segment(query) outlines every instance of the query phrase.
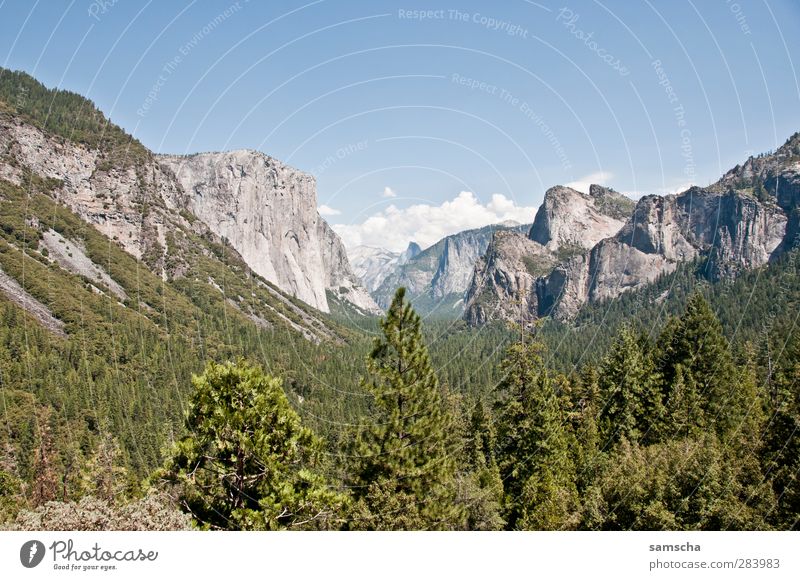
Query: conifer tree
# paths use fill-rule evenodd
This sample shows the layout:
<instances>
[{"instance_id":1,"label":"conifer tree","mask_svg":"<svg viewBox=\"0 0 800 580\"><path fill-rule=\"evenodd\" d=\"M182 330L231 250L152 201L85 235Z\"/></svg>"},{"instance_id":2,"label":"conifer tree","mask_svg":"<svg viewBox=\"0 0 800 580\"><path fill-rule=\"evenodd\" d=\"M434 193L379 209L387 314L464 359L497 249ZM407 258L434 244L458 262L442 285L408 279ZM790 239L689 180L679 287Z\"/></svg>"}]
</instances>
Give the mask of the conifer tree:
<instances>
[{"instance_id":1,"label":"conifer tree","mask_svg":"<svg viewBox=\"0 0 800 580\"><path fill-rule=\"evenodd\" d=\"M653 364L649 354L644 351L633 330L629 327L623 325L609 352L603 360L599 370L599 384L603 405L600 411L600 421L604 442L617 442L623 437L631 441L656 440L663 416L663 406L660 393L656 384Z\"/></svg>"},{"instance_id":2,"label":"conifer tree","mask_svg":"<svg viewBox=\"0 0 800 580\"><path fill-rule=\"evenodd\" d=\"M568 439L560 405L560 395L556 390L556 383L545 366L541 354L542 344L520 341L510 346L502 365L504 377L498 387L503 397L497 406L497 460L504 487L504 515L509 529L561 529L572 525L570 519L577 506L574 468L569 451Z\"/></svg>"},{"instance_id":3,"label":"conifer tree","mask_svg":"<svg viewBox=\"0 0 800 580\"><path fill-rule=\"evenodd\" d=\"M474 404L464 430L463 441L463 471L459 474L460 490L459 495L466 507L467 515L467 530L501 530L505 523L501 516L501 507L503 496L503 487L495 457L496 436L491 414L486 408L482 400L478 399Z\"/></svg>"},{"instance_id":4,"label":"conifer tree","mask_svg":"<svg viewBox=\"0 0 800 580\"><path fill-rule=\"evenodd\" d=\"M427 348L422 339L420 318L405 300L405 288L398 288L385 318L381 321L382 337L376 339L367 361L369 379L364 379L364 386L374 395L374 412L370 424L359 433L355 444L354 487L355 504L352 527L363 529L461 529L464 524L464 513L456 498L455 472L456 468L454 421L447 409Z\"/></svg>"},{"instance_id":5,"label":"conifer tree","mask_svg":"<svg viewBox=\"0 0 800 580\"><path fill-rule=\"evenodd\" d=\"M727 340L724 336L719 322L702 294L696 292L691 297L682 316L668 324L659 339L659 369L668 408L680 411L680 416L668 422L677 426L685 424L685 430L691 433L700 433L708 426L723 438L740 424L746 414L746 403L738 389L738 375Z\"/></svg>"},{"instance_id":6,"label":"conifer tree","mask_svg":"<svg viewBox=\"0 0 800 580\"><path fill-rule=\"evenodd\" d=\"M188 433L177 445L173 456L160 475L166 481L177 485L182 506L191 514L200 527L211 529L255 530L326 528L338 525L336 519L344 501L341 495L330 489L320 471L319 463L322 441L309 429L303 426L298 415L290 406L278 379L266 375L259 369L240 361L236 363L216 364L210 363L203 374L193 378L194 390L186 423Z\"/></svg>"}]
</instances>

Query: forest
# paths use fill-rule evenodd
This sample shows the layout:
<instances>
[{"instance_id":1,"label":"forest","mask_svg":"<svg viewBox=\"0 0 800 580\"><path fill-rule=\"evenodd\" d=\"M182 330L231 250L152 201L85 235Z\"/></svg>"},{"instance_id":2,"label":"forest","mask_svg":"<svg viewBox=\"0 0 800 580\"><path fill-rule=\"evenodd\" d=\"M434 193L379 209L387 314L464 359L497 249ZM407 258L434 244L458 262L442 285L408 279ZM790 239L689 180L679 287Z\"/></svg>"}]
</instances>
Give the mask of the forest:
<instances>
[{"instance_id":1,"label":"forest","mask_svg":"<svg viewBox=\"0 0 800 580\"><path fill-rule=\"evenodd\" d=\"M24 282L25 291L64 324L61 333L50 330L0 292L0 522L3 529L412 530L788 530L800 528L798 425L800 421L799 250L732 280L710 281L704 260L689 263L640 290L585 307L571 323L543 318L531 329L496 323L475 329L460 321L419 318L401 287L384 318L357 316L341 304L328 316L283 296L253 274L225 242L185 230L190 243L179 248L182 275L155 273L145 256L139 261L58 202L52 192L60 184L23 168L25 187L0 179L0 273ZM0 115L4 121L21 119L63 139L98 148L109 167L139 163L151 154L81 97L62 91L48 91L25 74L4 72L0 77ZM118 298L100 281L59 268L41 242L51 231L74 244L124 288L127 296ZM293 330L286 322L310 324L322 338L315 341ZM243 306L257 312L264 325L253 324ZM4 150L0 162L12 166L16 160ZM224 279L224 293L206 282Z\"/></svg>"}]
</instances>

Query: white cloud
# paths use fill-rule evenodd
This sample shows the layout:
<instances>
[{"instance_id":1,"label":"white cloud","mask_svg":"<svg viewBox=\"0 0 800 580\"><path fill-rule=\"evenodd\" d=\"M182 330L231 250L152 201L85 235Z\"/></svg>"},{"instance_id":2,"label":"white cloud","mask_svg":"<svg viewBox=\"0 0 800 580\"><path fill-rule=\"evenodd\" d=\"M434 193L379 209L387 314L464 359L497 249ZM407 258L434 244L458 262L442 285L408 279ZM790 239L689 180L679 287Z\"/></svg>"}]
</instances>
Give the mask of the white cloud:
<instances>
[{"instance_id":1,"label":"white cloud","mask_svg":"<svg viewBox=\"0 0 800 580\"><path fill-rule=\"evenodd\" d=\"M444 237L465 230L475 228L510 220L522 223L532 223L537 208L519 206L512 200L501 194L493 194L490 201L485 205L480 202L472 192L461 192L458 196L439 205L419 204L401 209L392 204L383 210L372 215L359 224L337 224L331 226L341 237L346 246L350 248L361 245L375 246L394 251L403 251L410 241L414 241L424 248L430 246Z\"/></svg>"},{"instance_id":2,"label":"white cloud","mask_svg":"<svg viewBox=\"0 0 800 580\"><path fill-rule=\"evenodd\" d=\"M318 207L318 213L322 216L333 216L340 215L341 211L330 207L326 205L322 205Z\"/></svg>"},{"instance_id":3,"label":"white cloud","mask_svg":"<svg viewBox=\"0 0 800 580\"><path fill-rule=\"evenodd\" d=\"M588 194L590 184L605 185L613 178L613 174L605 171L601 171L592 173L579 178L578 180L564 184L568 187Z\"/></svg>"},{"instance_id":4,"label":"white cloud","mask_svg":"<svg viewBox=\"0 0 800 580\"><path fill-rule=\"evenodd\" d=\"M388 186L386 186L382 195L382 197L387 198L392 198L396 197L397 194L393 191L393 189Z\"/></svg>"}]
</instances>

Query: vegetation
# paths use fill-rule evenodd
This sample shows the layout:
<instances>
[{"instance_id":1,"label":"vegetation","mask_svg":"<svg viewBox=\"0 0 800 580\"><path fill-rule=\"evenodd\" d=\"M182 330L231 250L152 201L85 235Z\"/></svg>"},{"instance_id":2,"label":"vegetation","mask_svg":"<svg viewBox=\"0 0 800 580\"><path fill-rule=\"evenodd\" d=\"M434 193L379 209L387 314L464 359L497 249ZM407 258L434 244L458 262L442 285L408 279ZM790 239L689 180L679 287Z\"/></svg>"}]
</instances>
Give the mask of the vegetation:
<instances>
[{"instance_id":1,"label":"vegetation","mask_svg":"<svg viewBox=\"0 0 800 580\"><path fill-rule=\"evenodd\" d=\"M333 516L340 512L345 499L329 489L322 474L318 471L323 444L307 427L302 426L300 418L289 404L280 381L240 361L223 365L210 364L202 375L194 378L194 389L186 422L187 434L178 442L171 458L161 477L179 488L180 503L199 525L208 529L263 530L330 527Z\"/></svg>"},{"instance_id":2,"label":"vegetation","mask_svg":"<svg viewBox=\"0 0 800 580\"><path fill-rule=\"evenodd\" d=\"M800 525L800 442L800 358L798 250L731 282L711 281L709 262L687 263L645 288L583 309L571 325L544 319L532 334L492 324L475 331L461 321L421 320L401 289L382 322L343 311L328 317L283 294L253 273L226 243L187 223L175 225L162 252L148 252L140 262L56 201L57 182L20 167L24 188L0 179L0 275L24 288L23 297L4 287L0 301L0 525L10 529L516 529L798 529ZM98 148L109 164L140 163L137 144L76 95L43 89L24 74L0 71L0 115L20 117L64 139ZM122 299L101 281L61 268L42 243L50 229L81 249L126 292ZM19 304L33 299L64 326L50 330Z\"/></svg>"},{"instance_id":3,"label":"vegetation","mask_svg":"<svg viewBox=\"0 0 800 580\"><path fill-rule=\"evenodd\" d=\"M376 339L367 364L371 378L365 383L374 397L374 412L368 425L358 433L353 451L352 487L355 504L351 525L356 528L421 530L428 529L459 529L463 524L463 511L455 500L454 482L456 466L452 433L454 422L448 410L426 347L422 340L419 317L405 300L405 288L399 288L381 325L383 336Z\"/></svg>"}]
</instances>

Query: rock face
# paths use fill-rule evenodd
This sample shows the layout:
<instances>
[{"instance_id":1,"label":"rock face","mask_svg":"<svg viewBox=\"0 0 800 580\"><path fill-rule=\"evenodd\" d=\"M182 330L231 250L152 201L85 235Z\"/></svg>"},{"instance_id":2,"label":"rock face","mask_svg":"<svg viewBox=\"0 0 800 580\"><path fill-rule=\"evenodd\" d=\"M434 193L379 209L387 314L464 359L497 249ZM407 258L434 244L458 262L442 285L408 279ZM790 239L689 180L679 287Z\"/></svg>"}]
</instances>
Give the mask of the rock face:
<instances>
[{"instance_id":1,"label":"rock face","mask_svg":"<svg viewBox=\"0 0 800 580\"><path fill-rule=\"evenodd\" d=\"M464 317L469 324L480 325L492 320L529 321L539 317L539 307L536 287L538 279L553 268L555 261L553 253L541 244L528 238L514 230L496 231L484 257L479 259L474 268L474 273L465 297L466 307Z\"/></svg>"},{"instance_id":2,"label":"rock face","mask_svg":"<svg viewBox=\"0 0 800 580\"><path fill-rule=\"evenodd\" d=\"M18 185L22 183L21 173L16 169L16 165L25 166L38 175L60 181L61 185L54 191L57 199L108 237L119 242L127 252L138 258L148 257L154 266L160 266L166 249L166 234L171 217L183 206L183 195L180 187L170 175L151 159L144 159L140 165L115 161L104 157L100 152L52 136L29 124L11 116L0 115L0 148L15 164L2 164L1 176ZM141 211L144 204L149 208L148 212Z\"/></svg>"},{"instance_id":3,"label":"rock face","mask_svg":"<svg viewBox=\"0 0 800 580\"><path fill-rule=\"evenodd\" d=\"M421 252L419 245L411 241L408 247L403 253L394 252L381 248L366 246L359 246L348 251L348 255L353 271L364 287L370 292L376 291L387 277L391 275L398 267L405 264Z\"/></svg>"},{"instance_id":4,"label":"rock face","mask_svg":"<svg viewBox=\"0 0 800 580\"><path fill-rule=\"evenodd\" d=\"M527 232L531 226L508 222L504 224L492 225L477 229L467 230L444 238L429 248L417 253L404 264L399 264L393 273L386 277L380 286L372 294L378 304L384 308L388 307L397 287L404 286L411 297L417 299L416 305L418 309L424 312L445 302L454 304L461 300L470 283L476 262L483 256L495 231L514 230L518 232Z\"/></svg>"},{"instance_id":5,"label":"rock face","mask_svg":"<svg viewBox=\"0 0 800 580\"><path fill-rule=\"evenodd\" d=\"M556 186L546 191L543 203L537 212L529 237L554 252L573 253L582 249L590 249L602 239L615 235L622 227L634 209L634 202L613 190L592 184L589 195L567 187Z\"/></svg>"},{"instance_id":6,"label":"rock face","mask_svg":"<svg viewBox=\"0 0 800 580\"><path fill-rule=\"evenodd\" d=\"M190 228L186 212L195 216L215 234L227 240L253 270L285 292L325 312L329 310L325 291L330 291L364 311L378 313L379 309L351 271L343 245L338 237L317 213L314 178L258 152L240 151L189 156L153 156L148 152L135 162L107 158L100 152L48 134L30 124L9 115L0 115L0 148L13 163L0 163L0 176L18 185L22 184L23 174L17 166L26 167L38 175L60 181L54 195L70 209L137 258L143 259L155 270L164 272L169 234L177 224Z\"/></svg>"},{"instance_id":7,"label":"rock face","mask_svg":"<svg viewBox=\"0 0 800 580\"><path fill-rule=\"evenodd\" d=\"M315 183L314 178L259 152L247 150L219 153L207 153L188 156L158 156L160 163L174 174L186 194L186 207L215 233L227 241L254 271L284 291L324 312L329 312L326 290L331 291L362 309L374 312L379 310L364 289L360 287L351 269L341 240L318 214Z\"/></svg>"},{"instance_id":8,"label":"rock face","mask_svg":"<svg viewBox=\"0 0 800 580\"><path fill-rule=\"evenodd\" d=\"M487 250L486 257L477 263L465 297L465 319L472 325L482 324L493 319L529 321L553 310L556 305L566 309L585 302L587 291L583 277L589 274L584 265L588 260L588 251L604 238L617 234L633 212L636 203L611 189L592 184L588 195L568 187L556 186L547 191L528 234L528 240L520 241L519 237L496 234Z\"/></svg>"},{"instance_id":9,"label":"rock face","mask_svg":"<svg viewBox=\"0 0 800 580\"><path fill-rule=\"evenodd\" d=\"M620 221L633 203L609 189L593 186L589 196L561 186L549 189L529 235L535 245L497 235L476 270L467 295L465 318L470 324L481 324L493 318L522 320L548 315L563 319L573 318L585 303L607 300L655 281L659 276L673 272L682 262L707 259L706 273L713 279L731 279L745 270L760 267L787 250L800 245L800 133L772 154L750 159L707 188L693 187L678 195L642 197L624 222ZM554 261L553 268L530 281L526 260L541 264L544 250Z\"/></svg>"}]
</instances>

